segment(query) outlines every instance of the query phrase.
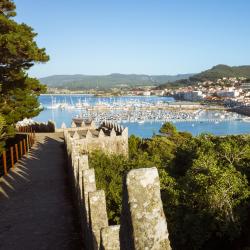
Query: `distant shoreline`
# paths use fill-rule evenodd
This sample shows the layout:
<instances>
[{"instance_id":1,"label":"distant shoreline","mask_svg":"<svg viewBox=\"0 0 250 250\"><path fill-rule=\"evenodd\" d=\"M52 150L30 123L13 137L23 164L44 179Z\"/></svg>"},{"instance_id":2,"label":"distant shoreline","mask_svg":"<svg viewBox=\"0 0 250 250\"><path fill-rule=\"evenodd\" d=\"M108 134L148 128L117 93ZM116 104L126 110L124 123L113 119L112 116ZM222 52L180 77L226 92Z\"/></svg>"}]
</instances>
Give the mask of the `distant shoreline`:
<instances>
[{"instance_id":1,"label":"distant shoreline","mask_svg":"<svg viewBox=\"0 0 250 250\"><path fill-rule=\"evenodd\" d=\"M96 94L92 94L78 93L70 93L66 94L62 93L50 93L52 94L47 93L45 94L40 94L40 96L44 96L59 95L84 95L93 96Z\"/></svg>"},{"instance_id":2,"label":"distant shoreline","mask_svg":"<svg viewBox=\"0 0 250 250\"><path fill-rule=\"evenodd\" d=\"M229 110L226 107L218 105L206 105L199 103L201 102L196 102L186 101L176 100L172 97L175 101L171 101L166 105L162 106L162 105L150 107L144 107L140 108L140 110L144 110L149 108L151 110L176 110L181 109L184 111L196 110L200 109L207 110ZM96 96L93 94L42 94L39 96L51 96L49 95L56 96L67 96L72 95L76 96L80 95L87 96L92 96L98 98L111 98L111 96L105 96L99 97L101 96ZM124 95L120 96L114 96L114 98L125 97L132 97L145 98L156 97L163 98L167 96L160 96L154 95L148 96L128 95ZM102 111L110 110L110 108L98 107L92 106L94 107L89 109L91 110Z\"/></svg>"}]
</instances>

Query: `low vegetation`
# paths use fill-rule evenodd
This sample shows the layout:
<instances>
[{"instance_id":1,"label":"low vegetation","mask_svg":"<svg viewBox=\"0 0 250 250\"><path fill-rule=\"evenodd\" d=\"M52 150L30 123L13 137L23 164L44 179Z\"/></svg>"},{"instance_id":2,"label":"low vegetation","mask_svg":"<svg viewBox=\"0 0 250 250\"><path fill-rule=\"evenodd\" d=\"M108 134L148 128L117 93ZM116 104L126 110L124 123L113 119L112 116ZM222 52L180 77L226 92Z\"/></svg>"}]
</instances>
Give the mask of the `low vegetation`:
<instances>
[{"instance_id":1,"label":"low vegetation","mask_svg":"<svg viewBox=\"0 0 250 250\"><path fill-rule=\"evenodd\" d=\"M159 171L161 183L161 193L168 224L171 242L173 249L243 249L250 245L248 224L250 220L249 206L250 156L250 136L229 136L221 137L205 134L195 137L185 132L178 132L172 124L166 123L161 129L161 135L156 135L149 139L143 139L133 136L129 137L129 159L116 155L106 155L98 150L90 155L90 165L96 169L97 187L105 190L107 198L108 215L110 223L115 224L119 223L121 207L122 178L129 169L156 166Z\"/></svg>"}]
</instances>

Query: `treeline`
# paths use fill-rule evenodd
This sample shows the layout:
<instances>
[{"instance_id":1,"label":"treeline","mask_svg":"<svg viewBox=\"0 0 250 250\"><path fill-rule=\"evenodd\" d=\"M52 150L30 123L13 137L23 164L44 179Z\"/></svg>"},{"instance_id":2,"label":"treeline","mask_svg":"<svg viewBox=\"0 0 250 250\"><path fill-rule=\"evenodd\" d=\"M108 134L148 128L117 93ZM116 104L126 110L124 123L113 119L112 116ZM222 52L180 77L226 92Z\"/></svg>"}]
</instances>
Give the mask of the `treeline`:
<instances>
[{"instance_id":1,"label":"treeline","mask_svg":"<svg viewBox=\"0 0 250 250\"><path fill-rule=\"evenodd\" d=\"M106 155L102 152L93 152L90 156L90 165L95 168L98 188L104 189L107 197L108 216L110 223L115 224L119 223L121 207L122 178L127 171L134 168L140 168L156 166L159 170L161 182L161 193L168 224L172 249L247 249L250 245L250 232L249 225L250 219L249 200L250 194L249 190L250 170L250 135L217 137L212 135L205 134L195 137L185 132L178 132L172 124L166 122L161 129L161 135L156 135L149 139L143 139L133 136L129 137L129 158L118 155Z\"/></svg>"}]
</instances>

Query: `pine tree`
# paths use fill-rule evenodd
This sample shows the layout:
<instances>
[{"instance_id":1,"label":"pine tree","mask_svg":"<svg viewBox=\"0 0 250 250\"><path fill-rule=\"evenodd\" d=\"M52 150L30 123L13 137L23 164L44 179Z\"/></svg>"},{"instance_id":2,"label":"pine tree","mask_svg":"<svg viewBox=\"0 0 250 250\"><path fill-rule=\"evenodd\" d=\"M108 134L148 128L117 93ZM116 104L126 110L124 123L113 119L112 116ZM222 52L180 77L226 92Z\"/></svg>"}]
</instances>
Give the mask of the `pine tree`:
<instances>
[{"instance_id":1,"label":"pine tree","mask_svg":"<svg viewBox=\"0 0 250 250\"><path fill-rule=\"evenodd\" d=\"M40 84L38 80L28 76L27 71L36 63L43 63L49 60L44 48L39 48L34 40L37 35L31 27L23 23L19 24L13 18L16 14L15 9L16 7L12 0L0 0L0 87L1 85L0 94L0 114L2 114L7 125L6 130L7 134L10 135L14 133L14 127L16 122L26 117L30 118L38 115L41 110L39 107L38 96L46 90L45 86Z\"/></svg>"}]
</instances>

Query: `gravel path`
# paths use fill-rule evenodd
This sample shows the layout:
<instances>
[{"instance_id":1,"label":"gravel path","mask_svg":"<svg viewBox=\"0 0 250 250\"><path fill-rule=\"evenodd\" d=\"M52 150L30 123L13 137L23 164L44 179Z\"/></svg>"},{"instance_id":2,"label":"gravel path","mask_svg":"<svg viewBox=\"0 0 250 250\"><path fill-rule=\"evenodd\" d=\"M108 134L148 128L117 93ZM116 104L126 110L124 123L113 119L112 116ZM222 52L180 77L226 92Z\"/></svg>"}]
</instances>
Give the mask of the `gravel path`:
<instances>
[{"instance_id":1,"label":"gravel path","mask_svg":"<svg viewBox=\"0 0 250 250\"><path fill-rule=\"evenodd\" d=\"M73 205L70 182L67 174L66 155L65 157L62 135L57 133L49 134L37 134L36 142L28 157L24 157L17 165L15 170L10 171L9 175L0 179L0 249L9 250L16 249L20 250L59 249L82 249L80 242L79 226L77 222L77 212Z\"/></svg>"}]
</instances>

